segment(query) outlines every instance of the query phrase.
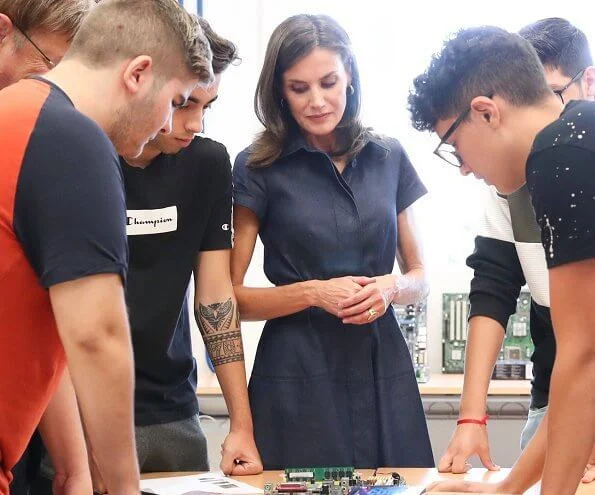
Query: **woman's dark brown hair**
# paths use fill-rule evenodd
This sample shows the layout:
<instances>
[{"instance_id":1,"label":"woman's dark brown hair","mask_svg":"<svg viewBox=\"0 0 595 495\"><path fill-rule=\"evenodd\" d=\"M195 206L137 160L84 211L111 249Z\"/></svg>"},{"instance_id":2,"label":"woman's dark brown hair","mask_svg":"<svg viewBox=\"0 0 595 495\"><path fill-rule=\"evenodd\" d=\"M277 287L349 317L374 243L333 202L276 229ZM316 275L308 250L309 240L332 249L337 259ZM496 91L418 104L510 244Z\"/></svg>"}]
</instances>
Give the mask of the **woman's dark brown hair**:
<instances>
[{"instance_id":1,"label":"woman's dark brown hair","mask_svg":"<svg viewBox=\"0 0 595 495\"><path fill-rule=\"evenodd\" d=\"M286 105L282 105L282 76L287 70L317 47L331 50L339 54L346 70L351 75L351 86L347 91L347 101L345 110L337 129L337 149L331 154L337 156L345 155L348 159L358 154L365 144L368 131L363 126L359 118L361 95L360 78L356 62L347 33L333 18L323 15L312 15L300 14L288 18L275 29L268 43L264 62L256 89L254 104L256 114L265 129L258 136L250 148L249 163L250 167L265 167L270 165L280 156L289 136L298 130L297 124Z\"/></svg>"}]
</instances>

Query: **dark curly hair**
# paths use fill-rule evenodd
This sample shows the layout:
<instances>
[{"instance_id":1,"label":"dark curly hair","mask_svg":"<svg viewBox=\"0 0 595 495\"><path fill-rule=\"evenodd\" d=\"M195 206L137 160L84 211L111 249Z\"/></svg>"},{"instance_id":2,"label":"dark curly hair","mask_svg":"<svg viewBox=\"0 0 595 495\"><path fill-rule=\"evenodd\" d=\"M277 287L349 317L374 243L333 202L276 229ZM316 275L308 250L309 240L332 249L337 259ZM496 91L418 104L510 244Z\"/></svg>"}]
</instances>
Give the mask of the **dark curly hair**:
<instances>
[{"instance_id":1,"label":"dark curly hair","mask_svg":"<svg viewBox=\"0 0 595 495\"><path fill-rule=\"evenodd\" d=\"M569 77L573 77L580 71L593 64L593 61L586 34L565 19L559 18L546 18L526 26L519 31L520 35L531 43L542 63L546 67L559 70Z\"/></svg>"},{"instance_id":2,"label":"dark curly hair","mask_svg":"<svg viewBox=\"0 0 595 495\"><path fill-rule=\"evenodd\" d=\"M476 96L498 95L514 105L523 106L537 103L552 93L546 82L542 65L530 43L517 34L510 33L500 28L489 26L462 29L445 42L441 52L433 56L427 70L415 78L408 99L408 103L413 127L418 130L433 130L437 121L450 118L463 111Z\"/></svg>"},{"instance_id":3,"label":"dark curly hair","mask_svg":"<svg viewBox=\"0 0 595 495\"><path fill-rule=\"evenodd\" d=\"M212 67L215 75L221 74L230 64L239 64L242 60L238 55L238 51L236 45L229 40L217 34L212 28L206 19L202 17L198 17L198 21L210 45L212 53Z\"/></svg>"}]
</instances>

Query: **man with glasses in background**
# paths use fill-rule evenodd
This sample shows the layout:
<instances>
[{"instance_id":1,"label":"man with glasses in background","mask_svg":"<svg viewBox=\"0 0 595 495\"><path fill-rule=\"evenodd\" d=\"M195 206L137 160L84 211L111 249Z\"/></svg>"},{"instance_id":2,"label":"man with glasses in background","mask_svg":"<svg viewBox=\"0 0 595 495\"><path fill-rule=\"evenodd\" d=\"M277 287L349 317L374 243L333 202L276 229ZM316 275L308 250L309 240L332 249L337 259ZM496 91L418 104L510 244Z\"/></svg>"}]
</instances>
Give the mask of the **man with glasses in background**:
<instances>
[{"instance_id":1,"label":"man with glasses in background","mask_svg":"<svg viewBox=\"0 0 595 495\"><path fill-rule=\"evenodd\" d=\"M25 77L42 74L53 68L63 56L88 10L95 4L95 0L0 0L0 89L12 84ZM13 480L10 486L12 495L26 495L28 491L28 484L37 474L41 452L41 441L37 433L19 462L13 469Z\"/></svg>"},{"instance_id":2,"label":"man with glasses in background","mask_svg":"<svg viewBox=\"0 0 595 495\"><path fill-rule=\"evenodd\" d=\"M486 424L487 392L491 375L504 337L508 319L516 310L517 299L522 286L527 283L531 293L530 328L535 350L532 359L534 365L529 416L521 437L521 450L529 443L547 410L550 380L555 354L555 343L549 307L549 285L544 251L541 245L539 228L535 220L527 186L508 196L499 195L493 187L487 190L484 216L480 233L476 238L474 252L467 260L467 265L475 271L469 295L471 306L466 350L465 379L460 407L458 424L446 452L439 462L439 471L461 473L469 469L468 458L477 454L485 467L491 470L499 469L491 460ZM594 100L595 96L595 71L587 38L583 32L563 18L548 18L536 22L522 29L519 33L532 44L540 59L549 85L563 103L578 99ZM453 165L460 166L459 158L437 147L437 154ZM589 467L582 481L592 481L595 477L595 467ZM450 135L445 134L440 142L448 141Z\"/></svg>"},{"instance_id":3,"label":"man with glasses in background","mask_svg":"<svg viewBox=\"0 0 595 495\"><path fill-rule=\"evenodd\" d=\"M566 100L571 90L582 91L567 84L582 68L575 69L561 82L565 65L548 68L560 72L558 81L549 86L538 58L525 39L495 27L485 26L461 31L444 45L443 51L434 57L428 70L416 78L409 100L413 124L418 130L434 130L450 148L448 162L459 167L463 176L472 173L513 198L526 183L542 238L549 273L553 326L557 344L555 365L553 369L549 418L542 423L508 477L498 484L459 482L442 482L430 489L441 491L459 490L466 491L520 493L543 477L541 494L574 494L592 449L595 432L594 412L595 394L595 314L592 302L595 297L595 218L595 102L575 101L563 108L560 96ZM593 90L593 71L586 68L583 90L584 96ZM490 294L504 300L504 308L513 313L516 294L503 296L497 293ZM485 417L468 418L484 428ZM440 146L437 153L446 158L448 151ZM485 312L505 327L495 313ZM496 354L500 347L497 342L493 347ZM485 402L485 395L476 399Z\"/></svg>"},{"instance_id":4,"label":"man with glasses in background","mask_svg":"<svg viewBox=\"0 0 595 495\"><path fill-rule=\"evenodd\" d=\"M14 83L27 76L45 73L59 62L69 45L84 15L95 2L90 0L0 0L0 89Z\"/></svg>"}]
</instances>

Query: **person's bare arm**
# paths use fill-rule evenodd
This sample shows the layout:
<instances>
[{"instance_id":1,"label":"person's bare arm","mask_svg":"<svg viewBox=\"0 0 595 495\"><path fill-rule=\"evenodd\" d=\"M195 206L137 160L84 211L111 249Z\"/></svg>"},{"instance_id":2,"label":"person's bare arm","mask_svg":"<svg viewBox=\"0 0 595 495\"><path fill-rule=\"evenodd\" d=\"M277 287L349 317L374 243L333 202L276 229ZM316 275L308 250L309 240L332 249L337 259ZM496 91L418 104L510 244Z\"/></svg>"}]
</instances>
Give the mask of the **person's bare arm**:
<instances>
[{"instance_id":1,"label":"person's bare arm","mask_svg":"<svg viewBox=\"0 0 595 495\"><path fill-rule=\"evenodd\" d=\"M501 491L510 491L510 493L523 493L540 480L543 470L546 456L548 432L548 414L546 414L542 420L534 435L523 451L521 455L517 460L507 478L500 483Z\"/></svg>"},{"instance_id":2,"label":"person's bare arm","mask_svg":"<svg viewBox=\"0 0 595 495\"><path fill-rule=\"evenodd\" d=\"M562 495L574 493L581 478L595 440L595 304L595 259L588 259L550 268L551 311L556 343L556 356L551 381L548 415L548 447L542 485L542 495Z\"/></svg>"},{"instance_id":3,"label":"person's bare arm","mask_svg":"<svg viewBox=\"0 0 595 495\"><path fill-rule=\"evenodd\" d=\"M436 482L427 487L427 491L446 492L454 491L461 492L521 494L525 492L539 481L543 474L548 444L548 413L544 417L535 434L524 450L506 478L499 483L487 483L460 481L448 481ZM579 465L578 472L586 471L584 482L591 482L591 473L588 465L585 471L584 465ZM574 493L574 489L568 493Z\"/></svg>"},{"instance_id":4,"label":"person's bare arm","mask_svg":"<svg viewBox=\"0 0 595 495\"><path fill-rule=\"evenodd\" d=\"M108 489L111 495L139 494L139 470L136 455L133 418L133 392L134 374L131 341L121 277L115 274L98 274L54 285L48 289L59 333L65 349L68 365L91 446Z\"/></svg>"},{"instance_id":5,"label":"person's bare arm","mask_svg":"<svg viewBox=\"0 0 595 495\"><path fill-rule=\"evenodd\" d=\"M263 466L253 438L253 426L247 390L246 375L239 313L230 278L230 250L217 250L201 252L198 256L194 272L195 280L195 312L196 320L217 375L226 403L230 418L230 432L222 446L222 455L221 468L224 473L234 475L246 475L262 473Z\"/></svg>"},{"instance_id":6,"label":"person's bare arm","mask_svg":"<svg viewBox=\"0 0 595 495\"><path fill-rule=\"evenodd\" d=\"M39 428L45 446L50 456L55 472L53 483L54 494L67 495L74 495L92 492L92 487L87 456L87 451L76 398L68 370L66 369L58 387L51 399L40 421Z\"/></svg>"},{"instance_id":7,"label":"person's bare arm","mask_svg":"<svg viewBox=\"0 0 595 495\"><path fill-rule=\"evenodd\" d=\"M244 285L244 278L253 255L255 245L259 229L259 220L255 213L248 208L237 205L233 208L234 223L234 247L232 252L231 269L232 282L239 305L242 319L249 321L267 320L296 313L312 306L317 306L336 316L339 310L339 301L359 291L363 284L373 281L373 279L358 276L337 278L329 280L311 280L280 286L264 288L260 287L249 287Z\"/></svg>"},{"instance_id":8,"label":"person's bare arm","mask_svg":"<svg viewBox=\"0 0 595 495\"><path fill-rule=\"evenodd\" d=\"M505 334L505 328L511 315L515 312L520 289L526 282L515 244L509 208L507 200L499 196L494 189L486 188L484 215L481 228L475 240L475 249L465 262L475 272L469 290L470 314L465 352L465 369L463 390L459 410L459 419L482 419L487 410L487 397L490 380ZM485 467L491 470L499 469L491 460L487 426L469 423L456 426L451 440L439 463L439 471L458 473L466 472L470 466L466 461L476 453ZM541 274L543 284L547 284L547 272L544 259Z\"/></svg>"},{"instance_id":9,"label":"person's bare arm","mask_svg":"<svg viewBox=\"0 0 595 495\"><path fill-rule=\"evenodd\" d=\"M399 213L397 217L398 242L396 258L402 274L396 276L395 285L395 292L390 302L402 305L415 304L427 296L429 291L429 286L424 265L423 249L419 227L415 219L415 213L417 206L414 204Z\"/></svg>"},{"instance_id":10,"label":"person's bare arm","mask_svg":"<svg viewBox=\"0 0 595 495\"><path fill-rule=\"evenodd\" d=\"M548 412L542 421L534 436L526 447L508 475L502 482L495 485L491 484L461 483L456 485L449 482L440 483L437 487L431 488L438 491L458 490L463 491L475 491L483 493L490 493L494 491L505 493L523 493L540 480L543 472L543 483L544 491L549 488L545 486L548 469L546 465L546 453L551 447L551 443L548 439L551 426L551 412ZM562 486L556 487L557 493L574 493L581 477L583 482L592 482L593 472L589 462L593 456L593 441L586 443L586 460L572 459L575 478L573 485L566 488ZM566 292L573 282L577 282L572 277L578 274L562 274L560 281L568 288L561 291ZM592 408L590 414L586 414L587 423L592 422L594 408ZM554 298L554 290L552 286L552 301L555 305L559 301ZM591 263L595 268L595 259L588 262L578 262L581 263ZM565 477L561 470L557 475ZM576 303L575 299L571 298L565 302L572 301ZM574 423L576 417L570 413ZM573 457L569 450L566 455ZM574 444L574 440L570 439L570 444ZM588 369L580 372L588 373ZM593 375L591 375L591 383L593 383ZM556 364L559 358L556 354ZM571 404L571 410L576 406ZM585 433L578 433L579 437Z\"/></svg>"},{"instance_id":11,"label":"person's bare arm","mask_svg":"<svg viewBox=\"0 0 595 495\"><path fill-rule=\"evenodd\" d=\"M503 327L494 319L483 316L475 316L469 322L469 327L465 350L465 367L464 382L459 411L459 418L480 419L485 416L487 408L487 394L494 366L501 348L505 333ZM493 463L490 454L487 430L485 425L466 423L457 426L450 441L446 451L439 462L438 469L442 472L464 473L470 468L466 460L473 455L478 454L483 465L490 470L497 470L498 466Z\"/></svg>"},{"instance_id":12,"label":"person's bare arm","mask_svg":"<svg viewBox=\"0 0 595 495\"><path fill-rule=\"evenodd\" d=\"M595 442L594 444L587 465L585 469L584 474L581 480L584 483L590 483L595 481Z\"/></svg>"},{"instance_id":13,"label":"person's bare arm","mask_svg":"<svg viewBox=\"0 0 595 495\"><path fill-rule=\"evenodd\" d=\"M506 478L499 483L473 482L458 480L439 481L433 483L425 489L429 492L492 493L521 495L539 481L543 470L547 445L547 414L537 429L534 436L528 444Z\"/></svg>"}]
</instances>

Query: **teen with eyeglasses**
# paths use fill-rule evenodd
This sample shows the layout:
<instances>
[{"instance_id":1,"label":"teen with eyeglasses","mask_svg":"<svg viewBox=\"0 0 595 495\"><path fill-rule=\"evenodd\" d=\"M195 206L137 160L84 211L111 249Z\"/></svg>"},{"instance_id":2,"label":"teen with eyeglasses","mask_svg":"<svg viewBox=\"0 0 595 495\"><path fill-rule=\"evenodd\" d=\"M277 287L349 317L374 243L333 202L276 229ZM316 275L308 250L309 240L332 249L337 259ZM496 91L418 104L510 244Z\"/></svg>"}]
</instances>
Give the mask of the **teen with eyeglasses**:
<instances>
[{"instance_id":1,"label":"teen with eyeglasses","mask_svg":"<svg viewBox=\"0 0 595 495\"><path fill-rule=\"evenodd\" d=\"M555 356L555 343L549 307L549 287L545 259L539 236L539 228L534 218L527 187L509 196L500 196L494 188L487 190L485 211L481 230L475 241L475 252L468 258L467 265L475 271L470 290L471 314L466 352L465 380L460 408L459 419L485 417L487 390L492 371L501 346L509 317L515 312L517 299L521 287L527 282L532 295L530 325L535 351L533 355L533 375L529 416L521 437L521 449L527 445L547 411L550 379ZM567 102L577 99L593 99L595 74L588 42L584 33L563 18L548 18L536 22L522 29L519 33L533 45L544 67L548 84L561 100ZM468 469L467 459L477 453L486 469L497 469L491 459L486 425L463 422L457 426L449 445L439 464L439 470L460 473ZM592 481L595 476L595 468L584 475L584 481Z\"/></svg>"},{"instance_id":2,"label":"teen with eyeglasses","mask_svg":"<svg viewBox=\"0 0 595 495\"><path fill-rule=\"evenodd\" d=\"M470 354L467 359L467 397L463 396L462 413L484 424L485 389L503 337L503 327L515 308L519 288L527 278L534 298L534 309L549 302L550 296L543 282L547 262L554 334L558 345L555 365L552 371L549 418L541 425L507 478L499 484L445 482L432 486L432 490L522 493L543 475L542 494L573 494L584 472L593 444L593 385L595 374L592 301L595 296L595 245L593 241L595 189L593 169L595 165L595 102L575 101L563 108L561 97L567 99L573 91L593 92L593 69L585 68L580 86L578 80L568 84L578 72L542 58L546 71L527 40L498 28L488 26L460 31L433 60L431 67L416 79L409 101L414 128L435 131L450 146L463 175L472 173L508 196L507 212L497 212L509 223L508 244L499 246L508 253L497 255L483 246L483 261L473 255L469 262L477 269L471 296ZM540 346L545 355L533 357L542 367L534 383L533 400L543 401L549 375L547 361L552 345ZM442 468L464 472L466 458L463 445L455 459L443 458ZM483 438L475 449L488 467L495 468L489 457L487 437ZM535 234L545 248L536 252L526 245L515 253L515 242L535 242ZM527 258L535 256L538 271L528 269ZM517 212L530 212L534 207L537 223ZM499 234L494 225L488 225L487 231L497 239ZM528 28L521 33L536 44ZM486 429L483 424L470 424L469 428ZM483 357L476 352L484 339ZM481 376L471 382L474 368ZM484 281L490 273L496 280Z\"/></svg>"}]
</instances>

